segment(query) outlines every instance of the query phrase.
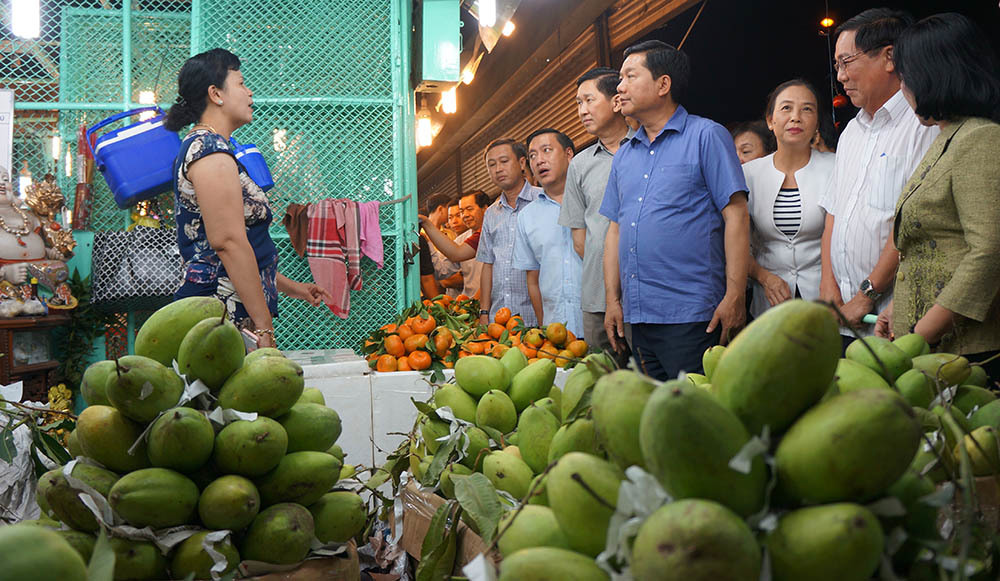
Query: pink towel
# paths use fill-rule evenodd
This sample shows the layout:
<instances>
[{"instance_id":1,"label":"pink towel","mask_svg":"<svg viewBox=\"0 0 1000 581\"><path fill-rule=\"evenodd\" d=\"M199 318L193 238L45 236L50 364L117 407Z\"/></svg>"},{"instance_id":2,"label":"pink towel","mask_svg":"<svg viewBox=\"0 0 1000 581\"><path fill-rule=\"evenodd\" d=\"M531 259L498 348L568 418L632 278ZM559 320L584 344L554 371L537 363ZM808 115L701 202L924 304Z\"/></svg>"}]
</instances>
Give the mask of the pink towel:
<instances>
[{"instance_id":1,"label":"pink towel","mask_svg":"<svg viewBox=\"0 0 1000 581\"><path fill-rule=\"evenodd\" d=\"M376 201L358 203L358 210L360 221L360 232L361 252L375 262L378 268L382 268L384 263L384 250L379 221L379 214L380 202Z\"/></svg>"},{"instance_id":2,"label":"pink towel","mask_svg":"<svg viewBox=\"0 0 1000 581\"><path fill-rule=\"evenodd\" d=\"M314 281L332 295L332 301L326 303L333 313L341 318L348 318L350 303L350 290L360 290L362 285L359 261L360 257L358 233L359 229L357 206L354 201L326 199L308 206L308 236L306 254Z\"/></svg>"}]
</instances>

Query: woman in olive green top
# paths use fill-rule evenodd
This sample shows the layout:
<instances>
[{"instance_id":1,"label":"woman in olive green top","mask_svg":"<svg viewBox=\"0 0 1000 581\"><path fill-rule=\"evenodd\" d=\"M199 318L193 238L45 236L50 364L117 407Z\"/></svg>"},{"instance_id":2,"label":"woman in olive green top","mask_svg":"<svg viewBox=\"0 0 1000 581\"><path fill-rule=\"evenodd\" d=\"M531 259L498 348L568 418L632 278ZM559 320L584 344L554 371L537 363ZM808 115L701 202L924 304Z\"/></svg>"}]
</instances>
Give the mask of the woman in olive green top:
<instances>
[{"instance_id":1,"label":"woman in olive green top","mask_svg":"<svg viewBox=\"0 0 1000 581\"><path fill-rule=\"evenodd\" d=\"M929 16L903 33L894 47L894 64L902 79L904 96L925 125L938 125L942 130L911 177L898 202L893 237L900 256L893 303L881 314L876 333L886 336L917 332L940 351L962 354L975 361L985 360L1000 351L1000 137L1000 83L997 58L983 32L963 15L951 13ZM993 379L1000 379L998 359L984 367Z\"/></svg>"}]
</instances>

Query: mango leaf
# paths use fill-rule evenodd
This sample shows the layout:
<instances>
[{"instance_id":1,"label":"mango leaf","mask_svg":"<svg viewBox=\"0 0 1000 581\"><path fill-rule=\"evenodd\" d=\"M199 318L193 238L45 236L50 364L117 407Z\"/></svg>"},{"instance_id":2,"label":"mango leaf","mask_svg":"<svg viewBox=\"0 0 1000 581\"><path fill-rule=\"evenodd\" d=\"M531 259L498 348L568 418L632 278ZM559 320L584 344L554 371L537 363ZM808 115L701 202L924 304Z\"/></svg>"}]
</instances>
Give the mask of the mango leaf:
<instances>
[{"instance_id":1,"label":"mango leaf","mask_svg":"<svg viewBox=\"0 0 1000 581\"><path fill-rule=\"evenodd\" d=\"M13 430L6 426L0 429L0 461L10 464L17 455L17 451L14 440L13 434Z\"/></svg>"},{"instance_id":2,"label":"mango leaf","mask_svg":"<svg viewBox=\"0 0 1000 581\"><path fill-rule=\"evenodd\" d=\"M584 416L590 411L592 395L594 388L593 384L583 391L580 398L575 406L563 420L563 424L568 424L577 419Z\"/></svg>"},{"instance_id":3,"label":"mango leaf","mask_svg":"<svg viewBox=\"0 0 1000 581\"><path fill-rule=\"evenodd\" d=\"M88 581L113 581L116 556L111 546L105 530L101 529L94 547L88 566L87 577Z\"/></svg>"},{"instance_id":4,"label":"mango leaf","mask_svg":"<svg viewBox=\"0 0 1000 581\"><path fill-rule=\"evenodd\" d=\"M488 436L490 439L498 445L502 445L503 439L503 433L496 429L485 425L480 427Z\"/></svg>"},{"instance_id":5,"label":"mango leaf","mask_svg":"<svg viewBox=\"0 0 1000 581\"><path fill-rule=\"evenodd\" d=\"M438 419L435 408L429 404L425 402L420 402L416 401L412 396L411 401L418 410L419 411L429 417L434 419Z\"/></svg>"},{"instance_id":6,"label":"mango leaf","mask_svg":"<svg viewBox=\"0 0 1000 581\"><path fill-rule=\"evenodd\" d=\"M455 486L455 496L461 506L473 519L485 544L490 545L496 533L500 519L504 511L498 499L496 490L492 483L481 473L474 473L468 476L451 476Z\"/></svg>"},{"instance_id":7,"label":"mango leaf","mask_svg":"<svg viewBox=\"0 0 1000 581\"><path fill-rule=\"evenodd\" d=\"M35 443L43 452L48 458L60 465L64 465L72 459L71 455L67 451L58 440L49 434L38 430L33 430L33 438Z\"/></svg>"},{"instance_id":8,"label":"mango leaf","mask_svg":"<svg viewBox=\"0 0 1000 581\"><path fill-rule=\"evenodd\" d=\"M439 481L441 472L451 460L450 458L455 451L460 439L451 439L441 444L434 456L433 460L421 479L421 484L425 486L436 486Z\"/></svg>"},{"instance_id":9,"label":"mango leaf","mask_svg":"<svg viewBox=\"0 0 1000 581\"><path fill-rule=\"evenodd\" d=\"M457 505L456 501L450 500L437 509L432 518L422 544L420 562L415 573L416 581L442 581L449 578L453 568L457 544L457 527L458 517L451 514Z\"/></svg>"},{"instance_id":10,"label":"mango leaf","mask_svg":"<svg viewBox=\"0 0 1000 581\"><path fill-rule=\"evenodd\" d=\"M509 331L505 329L500 337L498 341L501 343L505 343L508 341L509 337Z\"/></svg>"}]
</instances>

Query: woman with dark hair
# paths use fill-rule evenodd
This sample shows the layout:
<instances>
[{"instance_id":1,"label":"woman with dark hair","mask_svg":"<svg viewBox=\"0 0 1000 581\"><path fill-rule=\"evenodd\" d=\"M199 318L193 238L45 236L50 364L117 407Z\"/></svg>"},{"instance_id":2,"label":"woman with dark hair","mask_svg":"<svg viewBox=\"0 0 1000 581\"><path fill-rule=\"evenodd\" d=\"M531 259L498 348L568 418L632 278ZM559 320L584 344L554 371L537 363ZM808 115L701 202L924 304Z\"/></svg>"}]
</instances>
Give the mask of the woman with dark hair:
<instances>
[{"instance_id":1,"label":"woman with dark hair","mask_svg":"<svg viewBox=\"0 0 1000 581\"><path fill-rule=\"evenodd\" d=\"M775 151L775 141L774 136L768 129L764 122L757 120L738 123L731 131L739 160L743 164L771 153Z\"/></svg>"},{"instance_id":2,"label":"woman with dark hair","mask_svg":"<svg viewBox=\"0 0 1000 581\"><path fill-rule=\"evenodd\" d=\"M164 126L173 132L195 123L184 139L174 166L174 183L178 244L184 263L183 282L175 294L176 299L191 296L215 296L225 302L230 316L237 325L257 336L258 347L276 346L272 319L277 313L278 292L319 305L331 295L315 284L292 281L278 273L278 252L268 230L272 220L272 213L266 196L236 159L229 139L233 131L251 121L253 116L253 93L244 83L238 57L223 49L214 49L187 59L178 74L178 101L168 111Z\"/></svg>"},{"instance_id":3,"label":"woman with dark hair","mask_svg":"<svg viewBox=\"0 0 1000 581\"><path fill-rule=\"evenodd\" d=\"M821 244L826 214L817 203L831 183L835 155L814 150L811 143L818 132L821 114L819 94L807 81L796 79L781 84L769 94L765 114L766 122L776 141L777 147L773 154L745 163L743 169L749 192L748 205L752 228L752 259L749 272L753 288L750 311L756 318L769 307L798 296L811 301L818 298L821 275Z\"/></svg>"},{"instance_id":4,"label":"woman with dark hair","mask_svg":"<svg viewBox=\"0 0 1000 581\"><path fill-rule=\"evenodd\" d=\"M1000 82L997 57L984 33L963 15L949 13L927 17L906 30L895 45L893 60L902 80L902 93L924 125L936 125L942 129L915 171L897 203L893 239L900 256L893 301L880 315L876 330L882 337L916 332L942 351L961 354L973 361L983 361L1000 351L1000 163ZM1000 377L1000 362L996 360L984 367L993 379Z\"/></svg>"}]
</instances>

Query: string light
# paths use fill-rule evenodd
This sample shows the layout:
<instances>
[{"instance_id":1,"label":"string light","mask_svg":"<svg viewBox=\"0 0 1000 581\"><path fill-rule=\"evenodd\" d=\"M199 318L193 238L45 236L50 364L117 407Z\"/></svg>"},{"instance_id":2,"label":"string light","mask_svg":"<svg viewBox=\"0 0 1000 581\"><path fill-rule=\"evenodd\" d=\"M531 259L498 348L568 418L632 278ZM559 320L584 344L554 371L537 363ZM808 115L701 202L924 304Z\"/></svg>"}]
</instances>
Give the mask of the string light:
<instances>
[{"instance_id":1,"label":"string light","mask_svg":"<svg viewBox=\"0 0 1000 581\"><path fill-rule=\"evenodd\" d=\"M425 99L421 98L421 107L417 115L417 124L416 128L417 136L417 147L427 147L431 145L433 140L433 130L430 111L427 108Z\"/></svg>"},{"instance_id":2,"label":"string light","mask_svg":"<svg viewBox=\"0 0 1000 581\"><path fill-rule=\"evenodd\" d=\"M441 111L446 114L454 114L457 110L457 87L453 87L453 88L442 93L440 103Z\"/></svg>"},{"instance_id":3,"label":"string light","mask_svg":"<svg viewBox=\"0 0 1000 581\"><path fill-rule=\"evenodd\" d=\"M820 25L824 28L831 28L835 23L833 19L829 17L825 17L820 21Z\"/></svg>"},{"instance_id":4,"label":"string light","mask_svg":"<svg viewBox=\"0 0 1000 581\"><path fill-rule=\"evenodd\" d=\"M23 38L38 38L40 35L40 0L12 0L11 15L11 32L16 36Z\"/></svg>"},{"instance_id":5,"label":"string light","mask_svg":"<svg viewBox=\"0 0 1000 581\"><path fill-rule=\"evenodd\" d=\"M54 161L57 163L60 157L61 145L61 139L59 135L53 135L51 139L51 154Z\"/></svg>"},{"instance_id":6,"label":"string light","mask_svg":"<svg viewBox=\"0 0 1000 581\"><path fill-rule=\"evenodd\" d=\"M512 20L508 20L505 24L502 30L502 35L506 37L510 37L514 32L516 27Z\"/></svg>"},{"instance_id":7,"label":"string light","mask_svg":"<svg viewBox=\"0 0 1000 581\"><path fill-rule=\"evenodd\" d=\"M496 22L496 0L479 0L479 21L482 26L489 27L495 26Z\"/></svg>"},{"instance_id":8,"label":"string light","mask_svg":"<svg viewBox=\"0 0 1000 581\"><path fill-rule=\"evenodd\" d=\"M155 98L155 92L146 90L144 91L140 91L139 96L139 103L143 105L154 105L156 101ZM140 121L144 121L155 116L155 111L147 111L140 114Z\"/></svg>"}]
</instances>

